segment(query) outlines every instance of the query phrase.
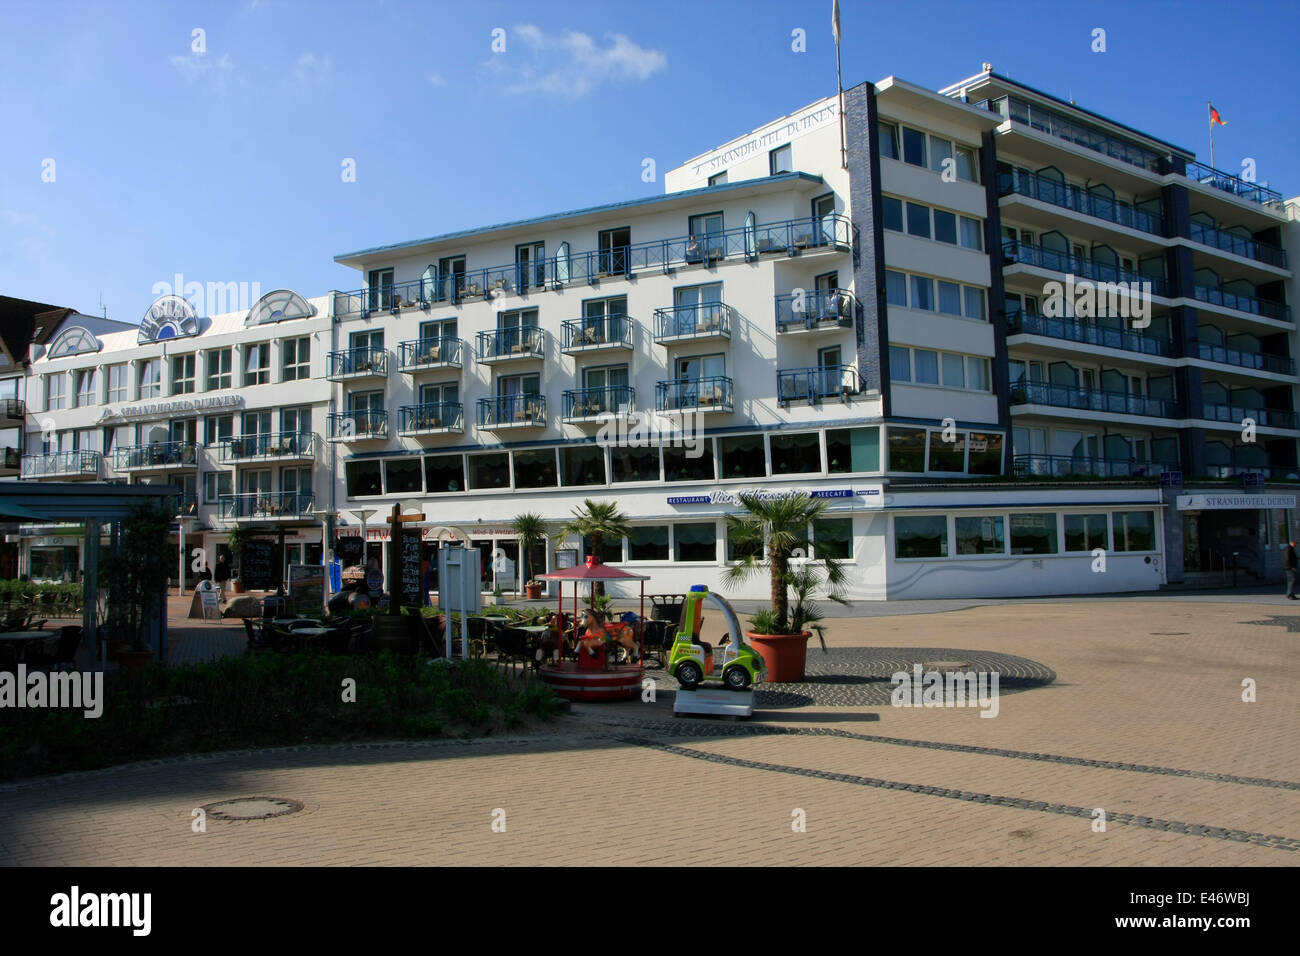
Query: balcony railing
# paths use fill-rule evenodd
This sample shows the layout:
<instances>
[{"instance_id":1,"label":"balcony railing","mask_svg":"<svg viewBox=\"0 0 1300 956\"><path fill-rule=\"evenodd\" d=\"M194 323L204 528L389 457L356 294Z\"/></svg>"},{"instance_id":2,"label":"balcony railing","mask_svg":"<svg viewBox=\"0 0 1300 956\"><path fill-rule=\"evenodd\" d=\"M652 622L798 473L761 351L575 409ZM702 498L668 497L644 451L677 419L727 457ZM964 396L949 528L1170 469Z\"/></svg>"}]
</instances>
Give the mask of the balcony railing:
<instances>
[{"instance_id":1,"label":"balcony railing","mask_svg":"<svg viewBox=\"0 0 1300 956\"><path fill-rule=\"evenodd\" d=\"M1278 479L1289 479L1294 480L1300 477L1300 465L1254 465L1244 464L1223 464L1207 465L1206 472L1209 476L1223 479L1241 477L1245 475L1261 475L1267 478Z\"/></svg>"},{"instance_id":2,"label":"balcony railing","mask_svg":"<svg viewBox=\"0 0 1300 956\"><path fill-rule=\"evenodd\" d=\"M463 432L463 405L459 402L440 402L401 407L401 433L406 434L440 431Z\"/></svg>"},{"instance_id":3,"label":"balcony railing","mask_svg":"<svg viewBox=\"0 0 1300 956\"><path fill-rule=\"evenodd\" d=\"M1198 343L1198 356L1204 360L1251 369L1289 375L1295 375L1295 362L1290 357L1233 349L1205 343Z\"/></svg>"},{"instance_id":4,"label":"balcony railing","mask_svg":"<svg viewBox=\"0 0 1300 956\"><path fill-rule=\"evenodd\" d=\"M268 492L219 496L219 515L222 520L257 519L276 519L309 517L313 514L314 496L311 492Z\"/></svg>"},{"instance_id":5,"label":"balcony railing","mask_svg":"<svg viewBox=\"0 0 1300 956\"><path fill-rule=\"evenodd\" d=\"M1290 429L1296 429L1297 413L1287 410L1250 408L1228 404L1215 404L1205 403L1203 407L1202 418L1212 421L1231 423L1235 427L1240 427L1246 419L1252 419L1257 426Z\"/></svg>"},{"instance_id":6,"label":"balcony railing","mask_svg":"<svg viewBox=\"0 0 1300 956\"><path fill-rule=\"evenodd\" d=\"M1215 188L1240 198L1263 205L1280 208L1284 199L1281 193L1261 185L1197 162L1190 162L1186 164L1185 176L1195 182Z\"/></svg>"},{"instance_id":7,"label":"balcony railing","mask_svg":"<svg viewBox=\"0 0 1300 956\"><path fill-rule=\"evenodd\" d=\"M590 418L606 415L630 415L635 413L635 395L634 388L629 386L609 386L600 388L566 390L563 395L563 416L566 420Z\"/></svg>"},{"instance_id":8,"label":"balcony railing","mask_svg":"<svg viewBox=\"0 0 1300 956\"><path fill-rule=\"evenodd\" d=\"M1160 153L1109 135L1097 128L1079 122L1053 110L1030 103L1017 97L1004 96L983 101L977 105L1017 123L1157 174L1168 165L1168 158Z\"/></svg>"},{"instance_id":9,"label":"balcony railing","mask_svg":"<svg viewBox=\"0 0 1300 956\"><path fill-rule=\"evenodd\" d=\"M631 349L633 345L634 320L624 314L565 320L562 324L562 352L571 353L616 348Z\"/></svg>"},{"instance_id":10,"label":"balcony railing","mask_svg":"<svg viewBox=\"0 0 1300 956\"><path fill-rule=\"evenodd\" d=\"M477 337L477 354L480 361L491 361L514 358L539 358L545 355L545 332L537 326L528 325L518 327L478 332Z\"/></svg>"},{"instance_id":11,"label":"balcony railing","mask_svg":"<svg viewBox=\"0 0 1300 956\"><path fill-rule=\"evenodd\" d=\"M174 497L176 510L176 514L181 517L196 517L198 514L199 502L197 495L193 494L180 494Z\"/></svg>"},{"instance_id":12,"label":"balcony railing","mask_svg":"<svg viewBox=\"0 0 1300 956\"><path fill-rule=\"evenodd\" d=\"M387 409L356 409L338 413L332 413L327 416L329 439L346 441L380 439L387 438L389 433L388 416Z\"/></svg>"},{"instance_id":13,"label":"balcony railing","mask_svg":"<svg viewBox=\"0 0 1300 956\"><path fill-rule=\"evenodd\" d=\"M1168 356L1172 354L1172 344L1170 340L1141 332L1104 327L1070 318L1049 318L1019 310L1013 310L1007 314L1008 334L1028 334L1150 355Z\"/></svg>"},{"instance_id":14,"label":"balcony railing","mask_svg":"<svg viewBox=\"0 0 1300 956\"><path fill-rule=\"evenodd\" d=\"M1292 321L1291 307L1283 303L1242 294L1228 292L1220 289L1197 285L1194 288L1194 295L1197 300L1251 314L1282 321Z\"/></svg>"},{"instance_id":15,"label":"balcony railing","mask_svg":"<svg viewBox=\"0 0 1300 956\"><path fill-rule=\"evenodd\" d=\"M1137 293L1145 282L1150 284L1152 295L1167 296L1167 281L1162 277L1155 277L1090 259L1013 240L1002 243L1004 265L1020 263L1074 276L1101 283L1128 283L1131 292Z\"/></svg>"},{"instance_id":16,"label":"balcony railing","mask_svg":"<svg viewBox=\"0 0 1300 956\"><path fill-rule=\"evenodd\" d=\"M15 399L5 399L0 401L0 420L7 421L21 421L25 420L26 414L26 405L23 400Z\"/></svg>"},{"instance_id":17,"label":"balcony railing","mask_svg":"<svg viewBox=\"0 0 1300 956\"><path fill-rule=\"evenodd\" d=\"M1219 249L1239 256L1282 268L1287 268L1288 260L1286 250L1250 237L1245 237L1198 222L1191 222L1189 233L1192 240L1201 244Z\"/></svg>"},{"instance_id":18,"label":"balcony railing","mask_svg":"<svg viewBox=\"0 0 1300 956\"><path fill-rule=\"evenodd\" d=\"M172 467L189 467L197 465L199 445L192 442L174 441L170 442L157 442L146 445L123 447L114 450L114 467L119 470L140 469L158 469Z\"/></svg>"},{"instance_id":19,"label":"balcony railing","mask_svg":"<svg viewBox=\"0 0 1300 956\"><path fill-rule=\"evenodd\" d=\"M778 370L778 401L784 407L796 402L805 402L809 405L816 405L826 400L833 399L848 403L860 391L858 374L854 367L847 365L826 365L810 367Z\"/></svg>"},{"instance_id":20,"label":"balcony railing","mask_svg":"<svg viewBox=\"0 0 1300 956\"><path fill-rule=\"evenodd\" d=\"M399 343L399 369L406 372L422 369L449 367L462 368L463 339L455 337L433 337L412 341L407 341Z\"/></svg>"},{"instance_id":21,"label":"balcony railing","mask_svg":"<svg viewBox=\"0 0 1300 956\"><path fill-rule=\"evenodd\" d=\"M537 394L523 393L496 397L479 399L477 407L477 423L479 427L489 429L503 427L526 426L546 426L545 396Z\"/></svg>"},{"instance_id":22,"label":"balcony railing","mask_svg":"<svg viewBox=\"0 0 1300 956\"><path fill-rule=\"evenodd\" d=\"M327 378L334 380L367 377L385 377L388 373L388 355L385 349L364 347L349 350L329 352L327 356Z\"/></svg>"},{"instance_id":23,"label":"balcony railing","mask_svg":"<svg viewBox=\"0 0 1300 956\"><path fill-rule=\"evenodd\" d=\"M1085 215L1159 236L1163 235L1164 228L1162 215L1140 209L1129 203L1093 193L1085 189L1037 174L1021 168L1004 168L999 171L999 196L1017 194Z\"/></svg>"},{"instance_id":24,"label":"balcony railing","mask_svg":"<svg viewBox=\"0 0 1300 956\"><path fill-rule=\"evenodd\" d=\"M22 458L21 478L62 477L89 477L96 478L100 477L101 452L92 450L77 450L38 455L27 455Z\"/></svg>"},{"instance_id":25,"label":"balcony railing","mask_svg":"<svg viewBox=\"0 0 1300 956\"><path fill-rule=\"evenodd\" d=\"M1070 386L1041 383L1021 383L1010 386L1010 401L1012 405L1025 404L1034 404L1107 413L1167 418L1178 417L1178 405L1172 400Z\"/></svg>"},{"instance_id":26,"label":"balcony railing","mask_svg":"<svg viewBox=\"0 0 1300 956\"><path fill-rule=\"evenodd\" d=\"M843 290L830 290L805 292L801 294L779 295L775 297L777 332L787 332L825 328L851 327L855 313L855 300L851 293Z\"/></svg>"},{"instance_id":27,"label":"balcony railing","mask_svg":"<svg viewBox=\"0 0 1300 956\"><path fill-rule=\"evenodd\" d=\"M253 434L227 440L221 444L220 458L223 462L280 458L301 458L313 456L313 435L309 433L280 432Z\"/></svg>"},{"instance_id":28,"label":"balcony railing","mask_svg":"<svg viewBox=\"0 0 1300 956\"><path fill-rule=\"evenodd\" d=\"M1015 455L1013 459L1013 474L1017 477L1052 477L1057 478L1080 477L1110 478L1153 477L1177 469L1177 465L1133 459L1118 459L1079 457L1056 455Z\"/></svg>"},{"instance_id":29,"label":"balcony railing","mask_svg":"<svg viewBox=\"0 0 1300 956\"><path fill-rule=\"evenodd\" d=\"M655 329L655 342L662 344L666 342L698 338L731 338L731 321L735 310L720 301L656 309L654 313Z\"/></svg>"},{"instance_id":30,"label":"balcony railing","mask_svg":"<svg viewBox=\"0 0 1300 956\"><path fill-rule=\"evenodd\" d=\"M537 287L540 275L553 290L577 283L594 283L603 277L624 276L649 270L668 272L676 266L710 263L721 260L752 260L764 254L796 255L817 249L847 251L855 245L856 230L849 218L831 213L821 217L806 217L726 230L552 256L534 262L525 267L515 263L446 274L442 276L335 294L335 314L341 317L367 315L375 311L390 311L401 304L421 305L445 301L453 304L498 292L521 293L521 279L526 278L531 287Z\"/></svg>"},{"instance_id":31,"label":"balcony railing","mask_svg":"<svg viewBox=\"0 0 1300 956\"><path fill-rule=\"evenodd\" d=\"M661 411L695 410L732 412L733 408L733 381L730 377L711 376L706 377L658 382L656 386L656 410Z\"/></svg>"}]
</instances>

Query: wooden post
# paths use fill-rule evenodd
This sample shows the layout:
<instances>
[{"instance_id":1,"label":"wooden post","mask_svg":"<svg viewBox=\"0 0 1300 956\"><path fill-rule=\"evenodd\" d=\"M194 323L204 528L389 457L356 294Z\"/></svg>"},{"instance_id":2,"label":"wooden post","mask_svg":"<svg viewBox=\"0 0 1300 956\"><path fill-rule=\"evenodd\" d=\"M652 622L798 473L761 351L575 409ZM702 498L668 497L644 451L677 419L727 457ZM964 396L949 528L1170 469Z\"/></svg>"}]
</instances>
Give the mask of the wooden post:
<instances>
[{"instance_id":1,"label":"wooden post","mask_svg":"<svg viewBox=\"0 0 1300 956\"><path fill-rule=\"evenodd\" d=\"M394 503L389 521L390 529L388 572L389 578L389 614L401 614L401 601L402 559L401 522L400 503Z\"/></svg>"}]
</instances>

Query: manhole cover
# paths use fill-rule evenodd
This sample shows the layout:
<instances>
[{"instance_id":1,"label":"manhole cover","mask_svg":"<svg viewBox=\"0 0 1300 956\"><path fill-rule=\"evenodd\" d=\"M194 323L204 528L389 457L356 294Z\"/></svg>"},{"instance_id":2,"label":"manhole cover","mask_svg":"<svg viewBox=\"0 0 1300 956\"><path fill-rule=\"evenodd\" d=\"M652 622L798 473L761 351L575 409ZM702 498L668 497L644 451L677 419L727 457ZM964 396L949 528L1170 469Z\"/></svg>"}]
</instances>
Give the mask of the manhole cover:
<instances>
[{"instance_id":1,"label":"manhole cover","mask_svg":"<svg viewBox=\"0 0 1300 956\"><path fill-rule=\"evenodd\" d=\"M265 819L294 813L304 809L304 805L298 801L284 798L266 797L250 797L218 802L202 807L207 815L216 819L233 820L242 820Z\"/></svg>"}]
</instances>

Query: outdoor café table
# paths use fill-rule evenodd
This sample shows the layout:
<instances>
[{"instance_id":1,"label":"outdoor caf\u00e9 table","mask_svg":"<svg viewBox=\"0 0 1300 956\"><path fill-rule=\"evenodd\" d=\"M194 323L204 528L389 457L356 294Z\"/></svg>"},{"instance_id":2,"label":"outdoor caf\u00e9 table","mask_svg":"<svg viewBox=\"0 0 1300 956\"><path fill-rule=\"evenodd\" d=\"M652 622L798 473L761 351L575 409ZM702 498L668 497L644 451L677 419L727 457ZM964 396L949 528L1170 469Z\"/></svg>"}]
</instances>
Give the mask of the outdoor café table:
<instances>
[{"instance_id":1,"label":"outdoor caf\u00e9 table","mask_svg":"<svg viewBox=\"0 0 1300 956\"><path fill-rule=\"evenodd\" d=\"M307 627L293 629L291 633L296 636L300 636L310 640L320 637L322 635L329 633L334 629L322 627Z\"/></svg>"},{"instance_id":2,"label":"outdoor caf\u00e9 table","mask_svg":"<svg viewBox=\"0 0 1300 956\"><path fill-rule=\"evenodd\" d=\"M59 631L36 630L34 631L0 632L0 640L21 642L18 648L19 657L23 653L28 643L35 641L59 637Z\"/></svg>"}]
</instances>

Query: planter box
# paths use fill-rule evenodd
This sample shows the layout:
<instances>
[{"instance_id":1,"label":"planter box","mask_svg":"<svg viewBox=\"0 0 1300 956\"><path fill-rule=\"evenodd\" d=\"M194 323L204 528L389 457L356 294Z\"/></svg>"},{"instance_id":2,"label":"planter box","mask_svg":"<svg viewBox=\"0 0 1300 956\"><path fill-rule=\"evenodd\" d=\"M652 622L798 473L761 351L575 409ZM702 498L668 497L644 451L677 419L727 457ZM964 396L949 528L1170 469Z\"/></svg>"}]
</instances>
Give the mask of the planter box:
<instances>
[{"instance_id":1,"label":"planter box","mask_svg":"<svg viewBox=\"0 0 1300 956\"><path fill-rule=\"evenodd\" d=\"M811 631L805 631L800 634L788 635L764 635L746 632L746 639L762 656L769 672L768 681L772 683L788 683L803 682L805 675L807 642L811 636Z\"/></svg>"}]
</instances>

